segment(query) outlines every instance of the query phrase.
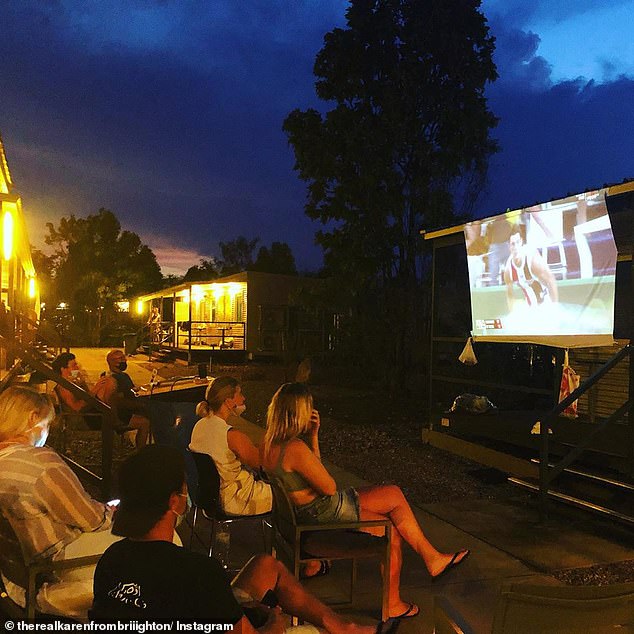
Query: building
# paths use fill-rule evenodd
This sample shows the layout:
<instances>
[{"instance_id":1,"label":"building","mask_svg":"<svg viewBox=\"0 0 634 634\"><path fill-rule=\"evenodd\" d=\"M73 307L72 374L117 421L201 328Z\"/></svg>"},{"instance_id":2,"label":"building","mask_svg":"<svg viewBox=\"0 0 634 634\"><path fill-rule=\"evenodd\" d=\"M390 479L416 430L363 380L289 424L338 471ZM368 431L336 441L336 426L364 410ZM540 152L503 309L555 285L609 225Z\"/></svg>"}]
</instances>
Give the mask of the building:
<instances>
[{"instance_id":1,"label":"building","mask_svg":"<svg viewBox=\"0 0 634 634\"><path fill-rule=\"evenodd\" d=\"M131 309L147 320L153 307L158 308L161 318L161 330L154 333L154 344L187 353L189 361L194 356L201 358L216 350L223 350L238 358L269 357L282 357L292 353L300 356L325 352L330 344L329 325L332 321L323 310L311 310L300 306L299 298L305 289L315 289L321 284L320 280L295 276L247 271L203 282L185 283L135 298Z\"/></svg>"},{"instance_id":2,"label":"building","mask_svg":"<svg viewBox=\"0 0 634 634\"><path fill-rule=\"evenodd\" d=\"M31 254L31 248L23 215L21 199L14 186L7 162L2 141L0 137L0 229L2 252L0 260L1 299L20 325L22 321L19 317L25 317L35 322L39 315L39 292Z\"/></svg>"}]
</instances>

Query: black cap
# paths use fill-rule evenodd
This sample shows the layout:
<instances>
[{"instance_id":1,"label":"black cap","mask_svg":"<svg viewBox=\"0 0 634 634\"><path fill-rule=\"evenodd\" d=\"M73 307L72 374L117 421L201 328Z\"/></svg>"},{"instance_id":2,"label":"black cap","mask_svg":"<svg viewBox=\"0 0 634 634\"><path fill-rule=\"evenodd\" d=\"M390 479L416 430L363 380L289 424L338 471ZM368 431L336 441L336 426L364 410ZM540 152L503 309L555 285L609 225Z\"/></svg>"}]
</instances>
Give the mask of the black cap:
<instances>
[{"instance_id":1,"label":"black cap","mask_svg":"<svg viewBox=\"0 0 634 634\"><path fill-rule=\"evenodd\" d=\"M127 459L119 468L119 492L120 504L114 515L112 534L136 538L143 537L160 519L168 509L171 494L181 492L185 481L184 459L181 451L173 447L158 445L149 445Z\"/></svg>"}]
</instances>

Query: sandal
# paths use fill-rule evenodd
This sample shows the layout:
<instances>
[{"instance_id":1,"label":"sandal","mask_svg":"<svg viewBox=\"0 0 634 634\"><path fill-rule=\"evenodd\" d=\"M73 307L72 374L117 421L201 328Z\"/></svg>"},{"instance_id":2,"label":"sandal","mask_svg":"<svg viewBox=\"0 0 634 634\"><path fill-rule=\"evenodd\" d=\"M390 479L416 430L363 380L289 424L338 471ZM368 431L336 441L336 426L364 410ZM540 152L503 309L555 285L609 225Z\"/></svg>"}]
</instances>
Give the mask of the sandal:
<instances>
[{"instance_id":1,"label":"sandal","mask_svg":"<svg viewBox=\"0 0 634 634\"><path fill-rule=\"evenodd\" d=\"M330 572L331 566L330 561L321 559L323 560L319 560L320 566L316 573L308 575L304 573L300 573L300 579L307 579L324 576Z\"/></svg>"}]
</instances>

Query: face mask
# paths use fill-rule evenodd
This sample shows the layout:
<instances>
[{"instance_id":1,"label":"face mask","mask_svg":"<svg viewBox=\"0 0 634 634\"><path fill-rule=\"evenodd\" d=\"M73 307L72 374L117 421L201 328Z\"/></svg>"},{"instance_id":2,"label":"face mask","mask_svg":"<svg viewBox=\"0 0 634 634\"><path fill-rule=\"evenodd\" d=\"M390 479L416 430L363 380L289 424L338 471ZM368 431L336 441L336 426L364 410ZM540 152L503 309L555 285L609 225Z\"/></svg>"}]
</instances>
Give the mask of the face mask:
<instances>
[{"instance_id":1,"label":"face mask","mask_svg":"<svg viewBox=\"0 0 634 634\"><path fill-rule=\"evenodd\" d=\"M75 379L79 377L80 371L77 369L70 371L71 377L71 378Z\"/></svg>"},{"instance_id":2,"label":"face mask","mask_svg":"<svg viewBox=\"0 0 634 634\"><path fill-rule=\"evenodd\" d=\"M125 361L121 361L118 365L118 369L121 371L125 371L127 368L127 362Z\"/></svg>"},{"instance_id":3,"label":"face mask","mask_svg":"<svg viewBox=\"0 0 634 634\"><path fill-rule=\"evenodd\" d=\"M43 447L47 440L49 433L49 429L48 425L44 426L38 425L30 429L28 433L31 438L31 444L35 447Z\"/></svg>"},{"instance_id":4,"label":"face mask","mask_svg":"<svg viewBox=\"0 0 634 634\"><path fill-rule=\"evenodd\" d=\"M246 410L246 406L247 405L244 404L236 406L233 409L233 413L237 416L241 416Z\"/></svg>"},{"instance_id":5,"label":"face mask","mask_svg":"<svg viewBox=\"0 0 634 634\"><path fill-rule=\"evenodd\" d=\"M185 511L181 514L179 514L172 510L172 511L176 517L175 528L180 526L184 520L191 507L188 495L184 494L178 494L179 496L186 497L186 506Z\"/></svg>"}]
</instances>

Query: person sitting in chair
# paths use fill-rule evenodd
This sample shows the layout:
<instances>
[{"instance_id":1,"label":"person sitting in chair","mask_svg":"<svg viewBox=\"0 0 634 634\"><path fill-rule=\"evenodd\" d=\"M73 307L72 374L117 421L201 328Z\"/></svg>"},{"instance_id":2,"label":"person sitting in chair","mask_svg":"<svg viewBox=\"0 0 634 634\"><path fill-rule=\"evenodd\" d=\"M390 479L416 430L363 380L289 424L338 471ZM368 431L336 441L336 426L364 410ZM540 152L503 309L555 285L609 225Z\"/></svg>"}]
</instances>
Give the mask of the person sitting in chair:
<instances>
[{"instance_id":1,"label":"person sitting in chair","mask_svg":"<svg viewBox=\"0 0 634 634\"><path fill-rule=\"evenodd\" d=\"M134 384L131 378L125 371L127 367L127 357L122 350L114 349L109 352L106 358L110 373L100 378L93 388L93 394L115 409L117 416L122 423L137 431L135 443L137 449L144 447L147 443L150 427L150 421L146 415L133 390Z\"/></svg>"},{"instance_id":2,"label":"person sitting in chair","mask_svg":"<svg viewBox=\"0 0 634 634\"><path fill-rule=\"evenodd\" d=\"M51 365L53 370L65 379L75 384L88 392L92 391L86 378L82 373L79 365L74 354L69 352L64 352L57 356ZM89 406L87 401L75 396L71 391L56 383L55 392L63 408L69 411L79 413L85 411Z\"/></svg>"},{"instance_id":3,"label":"person sitting in chair","mask_svg":"<svg viewBox=\"0 0 634 634\"><path fill-rule=\"evenodd\" d=\"M131 456L122 464L119 474L120 504L114 516L113 533L126 538L108 548L97 565L94 578L94 601L90 616L96 622L133 621L161 622L177 620L233 625L235 631L245 634L256 632L279 634L287 631L286 620L279 608L319 628L302 626L292 631L371 634L377 629L347 622L307 592L282 564L268 555L256 555L244 567L230 585L220 564L213 558L186 550L172 543L175 528L187 513L188 499L183 454L170 446L152 445Z\"/></svg>"}]
</instances>

